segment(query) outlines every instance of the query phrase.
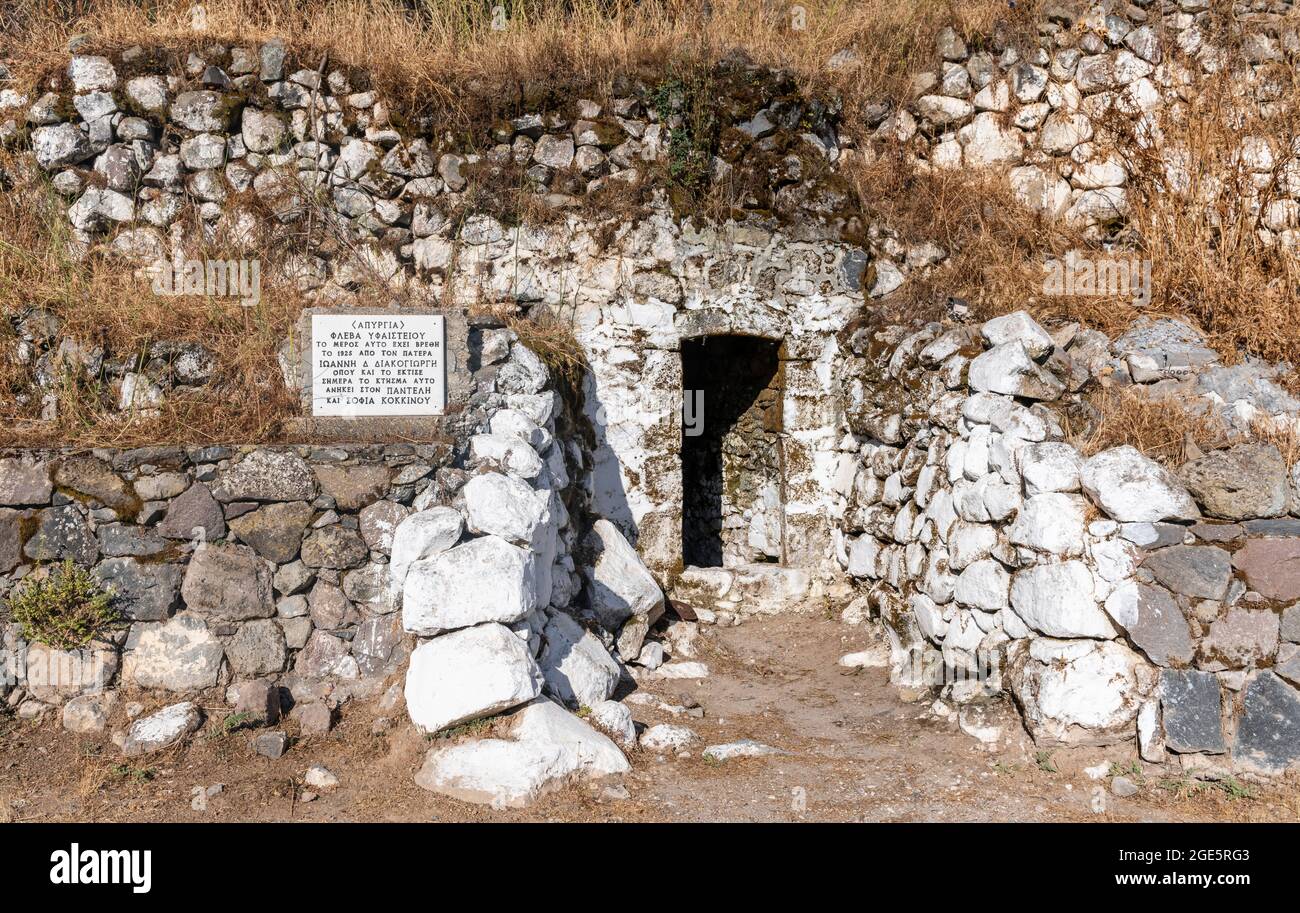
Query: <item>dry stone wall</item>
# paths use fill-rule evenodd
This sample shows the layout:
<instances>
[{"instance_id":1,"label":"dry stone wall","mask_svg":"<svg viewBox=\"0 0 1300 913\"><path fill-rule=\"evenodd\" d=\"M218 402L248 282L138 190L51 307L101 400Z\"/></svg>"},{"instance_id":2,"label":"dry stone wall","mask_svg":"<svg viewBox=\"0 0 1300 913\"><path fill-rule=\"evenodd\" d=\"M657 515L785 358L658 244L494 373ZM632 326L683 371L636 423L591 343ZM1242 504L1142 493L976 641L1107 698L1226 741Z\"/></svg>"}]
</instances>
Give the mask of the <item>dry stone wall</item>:
<instances>
[{"instance_id":1,"label":"dry stone wall","mask_svg":"<svg viewBox=\"0 0 1300 913\"><path fill-rule=\"evenodd\" d=\"M836 557L866 593L848 613L877 612L889 633L894 681L912 688L941 687L944 699L966 706L1005 690L1013 696L1033 737L1041 744L1105 744L1136 739L1143 759L1170 760L1195 770L1237 768L1278 773L1300 760L1300 649L1296 637L1300 592L1287 563L1300 547L1300 503L1293 480L1300 465L1288 466L1274 446L1248 442L1208 454L1170 471L1126 445L1085 456L1063 439L1062 418L1081 407L1080 390L1113 373L1112 347L1104 335L1070 326L1050 335L1022 312L976 326L858 329L849 340L859 385L848 419L862 448L841 477L847 501Z\"/></svg>"}]
</instances>

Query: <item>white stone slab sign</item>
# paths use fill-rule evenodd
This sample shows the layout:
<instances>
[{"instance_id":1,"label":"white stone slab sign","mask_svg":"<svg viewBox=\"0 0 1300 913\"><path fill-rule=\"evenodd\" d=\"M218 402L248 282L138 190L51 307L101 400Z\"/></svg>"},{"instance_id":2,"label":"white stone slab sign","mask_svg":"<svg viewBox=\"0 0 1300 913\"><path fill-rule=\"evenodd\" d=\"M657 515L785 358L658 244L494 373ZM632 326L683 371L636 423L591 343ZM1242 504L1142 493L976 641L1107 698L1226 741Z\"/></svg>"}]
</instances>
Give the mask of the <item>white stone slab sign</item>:
<instances>
[{"instance_id":1,"label":"white stone slab sign","mask_svg":"<svg viewBox=\"0 0 1300 913\"><path fill-rule=\"evenodd\" d=\"M443 415L446 404L446 364L445 321L443 315L423 314L380 315L312 314L311 319L312 355L312 416L418 416Z\"/></svg>"}]
</instances>

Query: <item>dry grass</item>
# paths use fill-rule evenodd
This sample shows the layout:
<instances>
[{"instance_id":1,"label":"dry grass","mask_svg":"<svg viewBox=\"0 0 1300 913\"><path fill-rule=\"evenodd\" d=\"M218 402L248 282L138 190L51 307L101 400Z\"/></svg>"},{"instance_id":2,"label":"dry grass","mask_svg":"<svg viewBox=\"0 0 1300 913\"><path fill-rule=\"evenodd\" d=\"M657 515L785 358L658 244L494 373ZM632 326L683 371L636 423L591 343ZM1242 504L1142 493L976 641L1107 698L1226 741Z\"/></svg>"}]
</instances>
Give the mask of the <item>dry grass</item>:
<instances>
[{"instance_id":1,"label":"dry grass","mask_svg":"<svg viewBox=\"0 0 1300 913\"><path fill-rule=\"evenodd\" d=\"M1173 467L1178 466L1202 452L1222 448L1233 441L1229 429L1210 409L1209 405L1175 398L1155 398L1125 389L1104 389L1092 397L1087 418L1067 416L1063 424L1067 440L1086 457L1113 447L1130 445L1154 459Z\"/></svg>"},{"instance_id":2,"label":"dry grass","mask_svg":"<svg viewBox=\"0 0 1300 913\"><path fill-rule=\"evenodd\" d=\"M972 38L996 29L1015 35L1032 28L1040 2L1024 0L1012 7L1003 0L914 0L806 0L798 5L764 0L327 0L207 0L202 31L195 31L191 0L159 0L143 4L126 0L11 0L4 11L0 55L14 56L16 76L27 83L64 64L68 39L79 34L94 48L161 45L194 48L213 41L254 42L278 36L316 63L325 54L335 64L366 68L380 86L402 97L436 103L453 121L480 100L538 99L558 89L607 86L616 75L663 71L667 63L684 56L709 63L740 47L756 62L792 69L807 88L832 86L844 93L849 106L896 92L919 65L933 62L933 34L950 23ZM824 66L832 55L845 48L859 49L858 62L831 73ZM505 11L505 22L493 21L497 6Z\"/></svg>"}]
</instances>

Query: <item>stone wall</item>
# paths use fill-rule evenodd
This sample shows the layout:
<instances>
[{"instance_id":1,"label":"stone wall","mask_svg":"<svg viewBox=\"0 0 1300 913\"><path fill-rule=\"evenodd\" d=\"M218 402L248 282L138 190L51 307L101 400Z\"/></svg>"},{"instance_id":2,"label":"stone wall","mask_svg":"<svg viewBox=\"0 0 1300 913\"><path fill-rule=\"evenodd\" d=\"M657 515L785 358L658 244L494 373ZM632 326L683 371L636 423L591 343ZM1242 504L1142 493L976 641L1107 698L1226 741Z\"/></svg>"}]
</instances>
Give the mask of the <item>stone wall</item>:
<instances>
[{"instance_id":1,"label":"stone wall","mask_svg":"<svg viewBox=\"0 0 1300 913\"><path fill-rule=\"evenodd\" d=\"M860 395L848 418L862 448L840 476L848 503L837 548L839 561L865 593L847 613L878 612L891 639L893 680L912 688L942 687L942 697L964 708L1007 690L1039 744L1107 744L1136 738L1145 760L1178 762L1188 769L1281 771L1300 759L1300 585L1286 563L1300 550L1299 464L1288 466L1274 445L1247 442L1206 454L1170 471L1126 445L1085 456L1063 438L1062 420L1087 408L1083 392L1124 364L1104 335L1070 326L1049 334L1021 312L977 326L859 329L849 338Z\"/></svg>"}]
</instances>

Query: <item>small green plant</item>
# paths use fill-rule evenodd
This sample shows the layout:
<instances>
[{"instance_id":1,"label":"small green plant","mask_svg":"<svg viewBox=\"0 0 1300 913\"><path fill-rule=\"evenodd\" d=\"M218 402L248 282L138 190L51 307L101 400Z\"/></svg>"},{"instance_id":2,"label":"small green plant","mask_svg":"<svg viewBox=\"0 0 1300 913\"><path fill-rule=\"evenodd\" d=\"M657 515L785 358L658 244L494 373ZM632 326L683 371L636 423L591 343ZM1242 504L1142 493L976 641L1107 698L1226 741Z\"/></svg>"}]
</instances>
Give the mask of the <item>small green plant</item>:
<instances>
[{"instance_id":1,"label":"small green plant","mask_svg":"<svg viewBox=\"0 0 1300 913\"><path fill-rule=\"evenodd\" d=\"M1132 761L1126 765L1121 765L1112 761L1107 775L1112 778L1119 776L1130 778L1135 782L1141 784L1144 780L1144 776L1142 772L1140 764L1136 761Z\"/></svg>"},{"instance_id":2,"label":"small green plant","mask_svg":"<svg viewBox=\"0 0 1300 913\"><path fill-rule=\"evenodd\" d=\"M78 649L123 620L121 614L113 604L112 596L89 571L66 559L61 565L44 574L34 574L21 581L7 600L12 617L21 627L24 638L64 650Z\"/></svg>"},{"instance_id":3,"label":"small green plant","mask_svg":"<svg viewBox=\"0 0 1300 913\"><path fill-rule=\"evenodd\" d=\"M255 722L256 718L252 712L240 712L226 715L221 722L207 737L211 739L222 738Z\"/></svg>"},{"instance_id":4,"label":"small green plant","mask_svg":"<svg viewBox=\"0 0 1300 913\"><path fill-rule=\"evenodd\" d=\"M153 779L155 775L154 769L138 767L126 764L120 764L112 767L112 772L119 777L130 779L138 783L144 783Z\"/></svg>"},{"instance_id":5,"label":"small green plant","mask_svg":"<svg viewBox=\"0 0 1300 913\"><path fill-rule=\"evenodd\" d=\"M1039 769L1049 773L1057 773L1059 770L1052 759L1053 751L1045 750L1040 750L1035 753L1035 762Z\"/></svg>"}]
</instances>

